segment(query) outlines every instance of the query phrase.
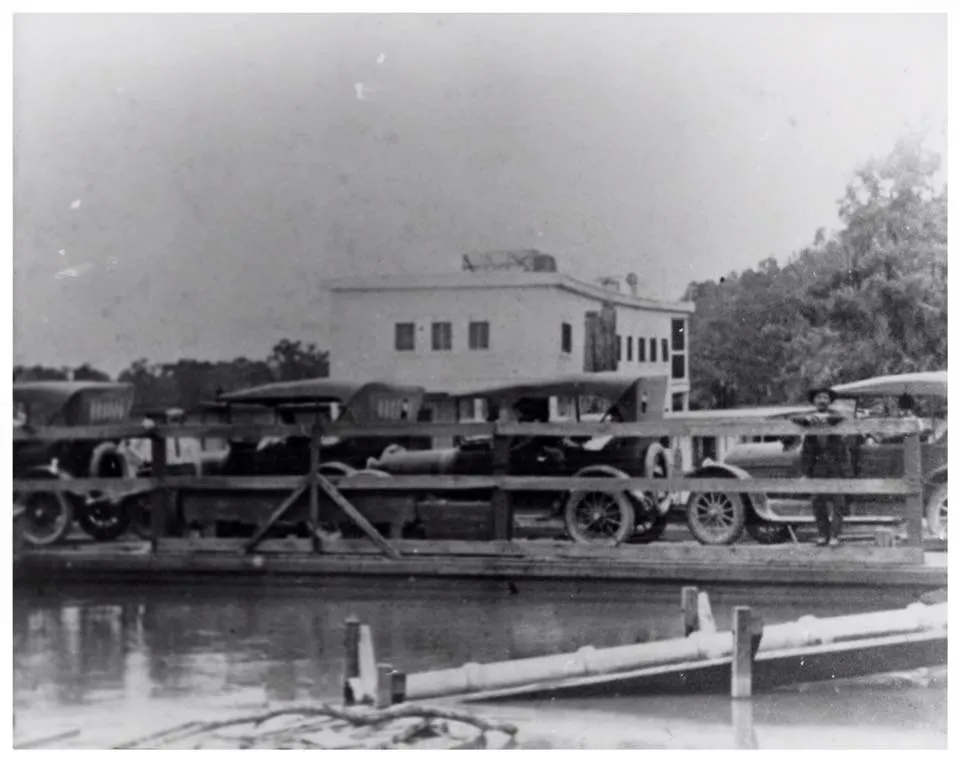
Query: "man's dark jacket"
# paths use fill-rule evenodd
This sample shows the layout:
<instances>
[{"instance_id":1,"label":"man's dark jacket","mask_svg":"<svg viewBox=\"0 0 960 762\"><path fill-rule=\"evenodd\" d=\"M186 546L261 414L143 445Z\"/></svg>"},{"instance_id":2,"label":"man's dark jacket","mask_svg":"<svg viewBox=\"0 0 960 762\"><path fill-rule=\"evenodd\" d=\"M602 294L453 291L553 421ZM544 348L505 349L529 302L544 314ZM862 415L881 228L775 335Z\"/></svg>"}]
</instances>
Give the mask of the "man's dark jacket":
<instances>
[{"instance_id":1,"label":"man's dark jacket","mask_svg":"<svg viewBox=\"0 0 960 762\"><path fill-rule=\"evenodd\" d=\"M833 413L829 413L825 416L814 415L797 421L810 428L804 439L801 451L801 468L804 475L811 478L853 478L853 471L850 450L847 437L827 434L825 429L842 421L843 417Z\"/></svg>"}]
</instances>

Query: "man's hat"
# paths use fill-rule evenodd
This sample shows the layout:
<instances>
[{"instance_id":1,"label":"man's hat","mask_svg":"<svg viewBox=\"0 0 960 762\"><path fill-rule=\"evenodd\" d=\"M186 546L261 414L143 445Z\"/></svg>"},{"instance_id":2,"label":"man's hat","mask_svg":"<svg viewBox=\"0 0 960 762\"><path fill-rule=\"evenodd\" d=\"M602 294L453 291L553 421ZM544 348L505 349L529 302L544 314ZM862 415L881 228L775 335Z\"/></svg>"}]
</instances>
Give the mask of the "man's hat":
<instances>
[{"instance_id":1,"label":"man's hat","mask_svg":"<svg viewBox=\"0 0 960 762\"><path fill-rule=\"evenodd\" d=\"M830 398L831 403L837 399L837 394L832 388L824 386L818 386L809 390L808 395L808 399L812 404L817 395L823 393L827 394Z\"/></svg>"}]
</instances>

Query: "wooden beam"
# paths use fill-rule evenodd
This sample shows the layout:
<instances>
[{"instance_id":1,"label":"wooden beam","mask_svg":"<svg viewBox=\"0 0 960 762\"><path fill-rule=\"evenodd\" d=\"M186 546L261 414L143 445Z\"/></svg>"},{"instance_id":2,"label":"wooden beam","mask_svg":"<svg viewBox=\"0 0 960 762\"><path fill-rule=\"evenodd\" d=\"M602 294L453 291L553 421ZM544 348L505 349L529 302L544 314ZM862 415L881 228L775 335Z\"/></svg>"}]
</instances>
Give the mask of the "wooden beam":
<instances>
[{"instance_id":1,"label":"wooden beam","mask_svg":"<svg viewBox=\"0 0 960 762\"><path fill-rule=\"evenodd\" d=\"M303 494L309 486L310 476L300 478L300 484L277 508L270 516L264 524L260 526L255 534L250 540L246 542L243 551L247 553L251 552L261 541L275 524L294 504Z\"/></svg>"},{"instance_id":2,"label":"wooden beam","mask_svg":"<svg viewBox=\"0 0 960 762\"><path fill-rule=\"evenodd\" d=\"M500 489L511 492L564 492L587 488L591 491L616 492L626 490L673 492L734 492L750 494L799 495L824 494L914 496L917 488L901 479L782 479L776 478L737 480L725 478L632 478L508 476L470 476L448 475L396 476L387 477L361 476L325 477L339 492L364 491L381 492L483 490ZM165 488L195 491L270 491L294 489L304 477L293 476L168 476L164 481ZM14 488L20 492L80 492L91 489L154 489L158 487L157 479L77 479L73 480L14 480Z\"/></svg>"},{"instance_id":3,"label":"wooden beam","mask_svg":"<svg viewBox=\"0 0 960 762\"><path fill-rule=\"evenodd\" d=\"M390 559L400 559L400 554L354 506L341 495L339 491L323 475L318 473L315 478L318 485L361 529Z\"/></svg>"},{"instance_id":4,"label":"wooden beam","mask_svg":"<svg viewBox=\"0 0 960 762\"><path fill-rule=\"evenodd\" d=\"M645 437L678 436L796 435L806 433L808 429L789 420L746 420L740 417L725 416L719 411L716 417L696 419L673 416L661 420L625 423L592 422L522 423L425 423L408 421L392 424L361 425L332 423L324 427L324 434L342 437L380 437L385 438L471 436L622 436ZM155 433L161 436L183 438L187 437L288 436L309 436L311 427L306 425L242 424L165 424L147 428L141 423L129 422L117 424L68 427L46 427L14 430L13 441L32 441L148 438ZM840 435L867 434L906 435L920 432L922 424L918 421L899 419L851 419L831 427L831 432Z\"/></svg>"},{"instance_id":5,"label":"wooden beam","mask_svg":"<svg viewBox=\"0 0 960 762\"><path fill-rule=\"evenodd\" d=\"M512 524L511 497L508 492L499 488L494 491L492 499L492 535L495 540L509 540L512 536ZM494 439L493 448L493 476L502 478L508 473L510 450L510 439L499 436Z\"/></svg>"}]
</instances>

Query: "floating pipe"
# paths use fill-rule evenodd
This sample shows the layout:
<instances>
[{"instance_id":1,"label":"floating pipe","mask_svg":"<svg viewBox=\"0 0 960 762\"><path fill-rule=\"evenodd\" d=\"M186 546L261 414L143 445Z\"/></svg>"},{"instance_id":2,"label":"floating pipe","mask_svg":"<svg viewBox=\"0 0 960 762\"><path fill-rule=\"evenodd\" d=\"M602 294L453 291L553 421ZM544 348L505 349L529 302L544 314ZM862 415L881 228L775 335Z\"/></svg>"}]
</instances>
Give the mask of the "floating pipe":
<instances>
[{"instance_id":1,"label":"floating pipe","mask_svg":"<svg viewBox=\"0 0 960 762\"><path fill-rule=\"evenodd\" d=\"M576 652L485 664L470 663L461 667L407 675L406 700L418 700L516 687L521 685L567 678L607 674L703 659L731 658L733 653L733 632L709 632L697 631L687 637L601 649L586 646ZM916 602L904 609L820 619L809 615L793 622L764 627L759 652L784 650L852 640L947 629L948 619L947 604L928 605Z\"/></svg>"}]
</instances>

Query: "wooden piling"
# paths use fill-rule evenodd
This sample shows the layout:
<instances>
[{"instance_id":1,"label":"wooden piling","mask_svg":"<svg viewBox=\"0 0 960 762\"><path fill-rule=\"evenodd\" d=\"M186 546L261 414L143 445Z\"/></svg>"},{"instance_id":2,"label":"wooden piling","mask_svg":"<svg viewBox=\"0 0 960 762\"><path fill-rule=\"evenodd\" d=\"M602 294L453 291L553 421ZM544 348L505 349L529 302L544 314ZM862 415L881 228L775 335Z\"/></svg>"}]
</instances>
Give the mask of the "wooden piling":
<instances>
[{"instance_id":1,"label":"wooden piling","mask_svg":"<svg viewBox=\"0 0 960 762\"><path fill-rule=\"evenodd\" d=\"M699 592L697 587L693 586L686 586L682 588L681 599L681 606L683 614L683 622L684 636L688 636L699 629L698 612L698 602Z\"/></svg>"},{"instance_id":2,"label":"wooden piling","mask_svg":"<svg viewBox=\"0 0 960 762\"><path fill-rule=\"evenodd\" d=\"M392 665L385 663L378 663L376 669L376 683L374 695L374 708L379 709L384 709L392 705L393 694L393 680L392 676L394 672Z\"/></svg>"},{"instance_id":3,"label":"wooden piling","mask_svg":"<svg viewBox=\"0 0 960 762\"><path fill-rule=\"evenodd\" d=\"M757 749L759 746L754 724L752 699L747 701L731 701L731 718L734 731L734 749Z\"/></svg>"},{"instance_id":4,"label":"wooden piling","mask_svg":"<svg viewBox=\"0 0 960 762\"><path fill-rule=\"evenodd\" d=\"M753 651L753 611L748 607L739 606L734 608L733 617L733 647L731 671L731 699L749 698L752 696Z\"/></svg>"},{"instance_id":5,"label":"wooden piling","mask_svg":"<svg viewBox=\"0 0 960 762\"><path fill-rule=\"evenodd\" d=\"M698 630L702 632L713 633L717 632L717 628L708 593L700 591L697 597L697 622Z\"/></svg>"},{"instance_id":6,"label":"wooden piling","mask_svg":"<svg viewBox=\"0 0 960 762\"><path fill-rule=\"evenodd\" d=\"M354 617L350 617L345 622L344 653L344 659L345 663L343 683L344 704L348 706L353 705L357 700L350 682L360 676L360 657L359 653L360 635L360 621Z\"/></svg>"}]
</instances>

